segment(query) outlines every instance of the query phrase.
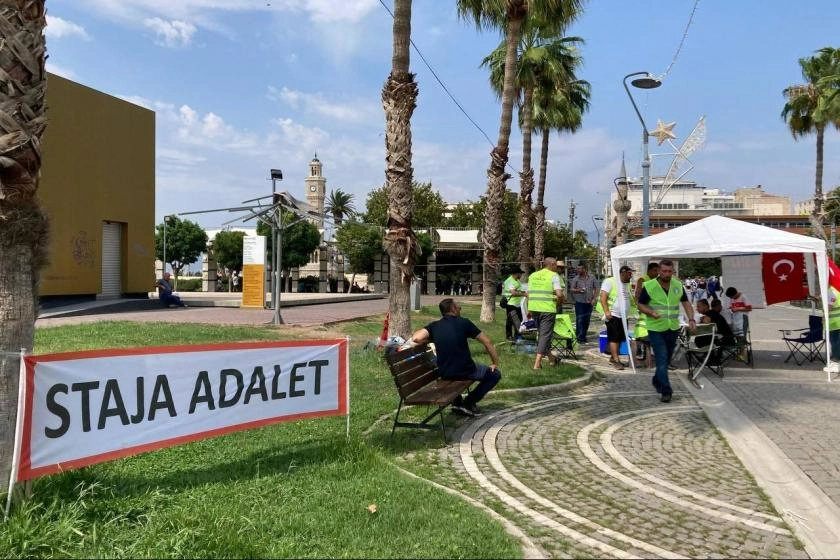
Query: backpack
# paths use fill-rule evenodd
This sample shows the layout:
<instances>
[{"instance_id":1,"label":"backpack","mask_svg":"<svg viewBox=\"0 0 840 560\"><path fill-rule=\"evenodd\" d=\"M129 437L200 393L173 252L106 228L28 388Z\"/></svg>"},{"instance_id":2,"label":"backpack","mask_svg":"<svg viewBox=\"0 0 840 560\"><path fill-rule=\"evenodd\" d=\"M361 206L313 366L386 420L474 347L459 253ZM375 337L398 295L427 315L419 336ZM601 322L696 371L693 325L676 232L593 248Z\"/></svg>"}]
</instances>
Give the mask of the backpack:
<instances>
[{"instance_id":1,"label":"backpack","mask_svg":"<svg viewBox=\"0 0 840 560\"><path fill-rule=\"evenodd\" d=\"M503 295L500 300L499 302L500 308L506 309L508 305L508 299L507 297Z\"/></svg>"}]
</instances>

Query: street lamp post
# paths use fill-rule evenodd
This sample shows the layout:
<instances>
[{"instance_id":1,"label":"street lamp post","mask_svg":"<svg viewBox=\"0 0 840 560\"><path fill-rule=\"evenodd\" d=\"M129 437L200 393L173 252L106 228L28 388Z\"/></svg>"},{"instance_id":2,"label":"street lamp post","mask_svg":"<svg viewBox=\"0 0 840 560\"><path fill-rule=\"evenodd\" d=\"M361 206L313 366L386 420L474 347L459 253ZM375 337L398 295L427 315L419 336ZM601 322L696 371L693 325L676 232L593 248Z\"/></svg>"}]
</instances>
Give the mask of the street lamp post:
<instances>
[{"instance_id":1,"label":"street lamp post","mask_svg":"<svg viewBox=\"0 0 840 560\"><path fill-rule=\"evenodd\" d=\"M165 215L163 219L163 259L162 276L166 273L167 259L167 225L168 221L172 218L177 217L177 214L173 214L169 215Z\"/></svg>"},{"instance_id":2,"label":"street lamp post","mask_svg":"<svg viewBox=\"0 0 840 560\"><path fill-rule=\"evenodd\" d=\"M592 215L592 221L595 228L597 237L597 241L596 262L597 274L601 275L601 267L600 262L601 252L601 248L600 231L595 221L603 221L603 218L596 215Z\"/></svg>"},{"instance_id":3,"label":"street lamp post","mask_svg":"<svg viewBox=\"0 0 840 560\"><path fill-rule=\"evenodd\" d=\"M642 126L643 138L643 160L642 164L643 176L643 197L642 201L643 231L643 237L649 236L650 200L650 176L649 133L647 127L630 91L627 84L627 79L634 76L642 76L631 81L631 85L640 89L653 89L657 88L661 85L661 81L653 76L648 72L633 72L624 77L623 84L625 89Z\"/></svg>"},{"instance_id":4,"label":"street lamp post","mask_svg":"<svg viewBox=\"0 0 840 560\"><path fill-rule=\"evenodd\" d=\"M274 312L273 317L272 324L277 325L284 324L280 311L280 272L279 268L282 264L282 206L276 202L276 181L283 179L282 171L278 169L271 169L270 174L272 182L272 203L277 204L276 210L277 214L274 224L279 224L279 227L275 227L272 236L273 249L272 254L272 272L274 276L272 284L272 304Z\"/></svg>"}]
</instances>

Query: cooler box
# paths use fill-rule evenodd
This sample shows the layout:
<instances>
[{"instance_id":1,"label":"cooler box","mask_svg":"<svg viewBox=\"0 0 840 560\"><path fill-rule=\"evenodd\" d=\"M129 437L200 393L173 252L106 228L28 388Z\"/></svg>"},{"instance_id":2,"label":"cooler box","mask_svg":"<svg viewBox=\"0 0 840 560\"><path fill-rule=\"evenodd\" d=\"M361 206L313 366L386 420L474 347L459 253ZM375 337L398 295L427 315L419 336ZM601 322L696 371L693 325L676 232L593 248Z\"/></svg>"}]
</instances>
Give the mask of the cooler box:
<instances>
[{"instance_id":1,"label":"cooler box","mask_svg":"<svg viewBox=\"0 0 840 560\"><path fill-rule=\"evenodd\" d=\"M607 335L607 330L602 330L599 334L599 351L602 353L609 354ZM625 356L629 355L626 341L623 341L619 347L619 356Z\"/></svg>"}]
</instances>

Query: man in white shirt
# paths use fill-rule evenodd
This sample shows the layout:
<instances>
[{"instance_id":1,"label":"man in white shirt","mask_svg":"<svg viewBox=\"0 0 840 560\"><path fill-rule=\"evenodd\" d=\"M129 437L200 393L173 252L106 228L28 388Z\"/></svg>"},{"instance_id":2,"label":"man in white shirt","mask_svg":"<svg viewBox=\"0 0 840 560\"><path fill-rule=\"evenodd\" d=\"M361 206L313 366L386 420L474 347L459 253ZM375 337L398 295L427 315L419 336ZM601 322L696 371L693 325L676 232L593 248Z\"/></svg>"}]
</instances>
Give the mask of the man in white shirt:
<instances>
[{"instance_id":1,"label":"man in white shirt","mask_svg":"<svg viewBox=\"0 0 840 560\"><path fill-rule=\"evenodd\" d=\"M629 283L633 270L629 266L621 266L618 279L614 277L606 278L601 285L600 294L600 305L606 323L608 344L611 356L610 361L617 370L623 370L625 366L619 359L619 352L620 344L626 340L626 336L622 317L627 317L630 309Z\"/></svg>"},{"instance_id":2,"label":"man in white shirt","mask_svg":"<svg viewBox=\"0 0 840 560\"><path fill-rule=\"evenodd\" d=\"M733 332L736 336L740 336L744 334L744 314L752 311L752 306L745 296L734 287L728 287L725 292L727 300L723 302L723 309L729 312L724 315L730 323Z\"/></svg>"}]
</instances>

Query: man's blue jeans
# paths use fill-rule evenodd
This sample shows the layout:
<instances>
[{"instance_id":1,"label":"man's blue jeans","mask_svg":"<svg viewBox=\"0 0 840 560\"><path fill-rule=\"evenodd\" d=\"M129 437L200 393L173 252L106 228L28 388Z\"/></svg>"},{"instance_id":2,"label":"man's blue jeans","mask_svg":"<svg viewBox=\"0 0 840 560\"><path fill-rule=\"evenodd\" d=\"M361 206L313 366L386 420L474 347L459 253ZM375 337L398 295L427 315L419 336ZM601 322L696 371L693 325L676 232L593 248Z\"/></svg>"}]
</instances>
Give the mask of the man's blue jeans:
<instances>
[{"instance_id":1,"label":"man's blue jeans","mask_svg":"<svg viewBox=\"0 0 840 560\"><path fill-rule=\"evenodd\" d=\"M671 330L660 332L649 330L649 339L651 347L654 354L656 370L651 383L661 395L671 395L673 391L669 380L668 369L678 338L679 331Z\"/></svg>"},{"instance_id":2,"label":"man's blue jeans","mask_svg":"<svg viewBox=\"0 0 840 560\"><path fill-rule=\"evenodd\" d=\"M470 391L469 395L464 399L465 403L470 403L475 404L482 400L489 391L494 388L501 378L501 373L499 369L491 370L489 366L477 363L473 373L464 377L464 378L478 381L478 385L474 389Z\"/></svg>"},{"instance_id":3,"label":"man's blue jeans","mask_svg":"<svg viewBox=\"0 0 840 560\"><path fill-rule=\"evenodd\" d=\"M589 303L584 303L575 301L575 323L576 337L579 342L585 342L593 310L593 305Z\"/></svg>"}]
</instances>

